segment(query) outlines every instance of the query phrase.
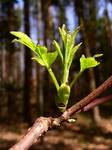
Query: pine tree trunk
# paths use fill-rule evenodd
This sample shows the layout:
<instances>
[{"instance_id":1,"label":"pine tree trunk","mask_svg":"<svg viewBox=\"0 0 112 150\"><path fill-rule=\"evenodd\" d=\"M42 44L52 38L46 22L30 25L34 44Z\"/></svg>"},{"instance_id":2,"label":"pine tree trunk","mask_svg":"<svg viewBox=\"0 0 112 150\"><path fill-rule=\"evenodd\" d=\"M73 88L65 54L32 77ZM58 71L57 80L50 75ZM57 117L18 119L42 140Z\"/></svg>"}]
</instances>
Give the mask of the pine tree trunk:
<instances>
[{"instance_id":1,"label":"pine tree trunk","mask_svg":"<svg viewBox=\"0 0 112 150\"><path fill-rule=\"evenodd\" d=\"M44 106L43 91L43 87L42 89L43 85L43 78L44 80L43 75L43 67L42 69L38 63L37 66L37 105L38 105L37 107L39 111L39 112L42 116L44 112ZM43 30L42 25L43 27L42 18L42 4L41 0L38 0L37 5L37 17L38 23L37 21L38 29L38 42L39 44L43 44L43 39L42 41L43 37Z\"/></svg>"},{"instance_id":2,"label":"pine tree trunk","mask_svg":"<svg viewBox=\"0 0 112 150\"><path fill-rule=\"evenodd\" d=\"M43 30L44 34L44 43L50 51L51 47L50 49L51 46L52 34L52 20L50 8L51 4L51 0L46 1L42 0L41 0L42 2L42 17L44 29L43 28L44 32ZM44 73L43 88L44 104L44 112L47 113L49 109L49 104L51 104L52 103L50 95L51 90L50 92L50 88L51 86L49 75L47 70L45 70Z\"/></svg>"},{"instance_id":3,"label":"pine tree trunk","mask_svg":"<svg viewBox=\"0 0 112 150\"><path fill-rule=\"evenodd\" d=\"M25 67L24 82L24 94L23 105L23 109L24 121L28 122L30 125L31 121L31 104L30 106L31 98L31 81L32 71L31 67L32 69L31 56L31 50L30 52L29 48L25 47L25 53L24 51L25 57L24 55L25 59L24 57L25 63L24 61L25 66L23 67ZM24 0L24 28L25 32L29 37L30 35L30 29L29 14L29 0Z\"/></svg>"},{"instance_id":4,"label":"pine tree trunk","mask_svg":"<svg viewBox=\"0 0 112 150\"><path fill-rule=\"evenodd\" d=\"M14 4L13 0L11 1L6 2L7 8L7 16L8 22L7 37L7 46L6 44L7 52L7 61L6 59L7 63L8 75L8 79L5 84L6 89L8 98L8 117L10 120L11 121L15 116L14 112L16 111L15 103L16 103L15 99L14 98L14 83L15 85L14 80L14 66L15 62L14 61L15 47L13 43L11 43L12 39L12 37L9 32L14 30Z\"/></svg>"},{"instance_id":5,"label":"pine tree trunk","mask_svg":"<svg viewBox=\"0 0 112 150\"><path fill-rule=\"evenodd\" d=\"M90 57L92 55L90 50L94 50L96 46L96 42L95 44L96 38L96 27L95 29L96 18L95 14L96 14L95 10L93 12L93 8L95 9L95 1L91 1L91 2L89 1L87 2L89 7L89 10L86 9L85 11L84 7L84 3L81 1L76 0L75 3L76 12L78 16L79 20L79 25L82 25L82 34L83 40L85 44L85 50L86 56ZM92 68L88 70L89 75L90 79L90 88L92 92L96 87L95 74L93 69ZM94 120L96 123L100 121L101 120L100 111L99 113L99 108L97 107L96 106L93 110L93 114ZM89 18L88 16L87 19L85 14L89 14ZM90 39L92 38L92 40L88 40Z\"/></svg>"},{"instance_id":6,"label":"pine tree trunk","mask_svg":"<svg viewBox=\"0 0 112 150\"><path fill-rule=\"evenodd\" d=\"M107 6L104 11L104 23L107 36L108 44L110 50L109 53L110 58L109 56L110 59L107 61L109 61L109 65L108 68L111 68L112 61L111 57L112 59L112 30L111 21L110 21L107 9ZM111 69L107 69L109 70L109 74L112 74L112 70Z\"/></svg>"}]
</instances>

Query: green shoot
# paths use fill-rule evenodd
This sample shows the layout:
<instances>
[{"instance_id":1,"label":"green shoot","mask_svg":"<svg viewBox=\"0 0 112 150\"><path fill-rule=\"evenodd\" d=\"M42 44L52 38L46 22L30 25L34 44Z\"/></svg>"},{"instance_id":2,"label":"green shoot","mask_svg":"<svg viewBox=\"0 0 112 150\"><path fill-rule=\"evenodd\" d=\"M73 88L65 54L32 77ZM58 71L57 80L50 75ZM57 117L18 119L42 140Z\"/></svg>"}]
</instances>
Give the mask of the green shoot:
<instances>
[{"instance_id":1,"label":"green shoot","mask_svg":"<svg viewBox=\"0 0 112 150\"><path fill-rule=\"evenodd\" d=\"M21 32L17 32L13 31L9 33L13 34L16 38L17 36L17 39L14 39L13 42L17 42L21 43L26 46L30 48L35 54L35 56L31 58L47 69L49 73L56 88L57 92L57 96L55 101L57 106L61 112L65 111L65 110L67 106L70 95L70 92L72 87L76 82L77 80L86 69L90 69L89 68L98 66L101 63L97 61L94 59L103 55L101 54L97 54L92 57L88 57L86 58L83 54L82 57L80 59L80 69L79 73L75 76L70 84L69 83L69 76L70 68L72 64L74 58L77 51L80 47L82 43L77 44L75 43L76 37L80 29L80 27L76 28L73 32L71 32L67 29L65 25L63 25L61 29L59 26L59 30L60 36L62 40L62 46L56 41L54 39L53 43L55 50L56 51L51 52L50 53L46 47L41 45L37 45L25 34ZM54 62L56 59L58 55L59 55L62 64L61 66L62 74L60 78L60 82L61 84L60 86L57 80L56 77L53 72L51 66Z\"/></svg>"},{"instance_id":2,"label":"green shoot","mask_svg":"<svg viewBox=\"0 0 112 150\"><path fill-rule=\"evenodd\" d=\"M57 56L58 52L56 51L52 52L48 52L48 50L45 46L37 45L25 34L21 32L17 32L14 31L10 32L12 34L18 38L19 39L14 39L13 42L18 42L23 44L30 48L36 55L37 56L32 57L32 59L39 63L41 65L45 67L46 67L46 68L48 71L54 83L57 90L58 92L59 86L59 85L55 76L51 68L52 63L54 62Z\"/></svg>"}]
</instances>

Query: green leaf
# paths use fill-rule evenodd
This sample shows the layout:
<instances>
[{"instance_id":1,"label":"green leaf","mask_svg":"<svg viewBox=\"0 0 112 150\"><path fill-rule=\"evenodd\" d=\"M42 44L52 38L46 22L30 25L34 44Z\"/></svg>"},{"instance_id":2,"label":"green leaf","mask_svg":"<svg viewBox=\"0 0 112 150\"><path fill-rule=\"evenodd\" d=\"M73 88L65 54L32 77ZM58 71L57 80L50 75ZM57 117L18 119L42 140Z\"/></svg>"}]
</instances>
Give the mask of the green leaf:
<instances>
[{"instance_id":1,"label":"green leaf","mask_svg":"<svg viewBox=\"0 0 112 150\"><path fill-rule=\"evenodd\" d=\"M74 46L76 37L80 29L80 27L77 27L74 31L70 33L71 32L68 32L67 37L66 49L67 53L66 51L68 58L69 59L71 52ZM68 59L68 61L69 61L69 60Z\"/></svg>"},{"instance_id":2,"label":"green leaf","mask_svg":"<svg viewBox=\"0 0 112 150\"><path fill-rule=\"evenodd\" d=\"M46 54L48 50L45 46L39 45L37 45L35 51L36 53L41 54Z\"/></svg>"},{"instance_id":3,"label":"green leaf","mask_svg":"<svg viewBox=\"0 0 112 150\"><path fill-rule=\"evenodd\" d=\"M19 39L15 39L11 42L17 42L21 43L25 45L34 51L35 51L36 47L35 43L31 40L31 38L26 35L26 34L21 32L11 31L10 33L18 38Z\"/></svg>"},{"instance_id":4,"label":"green leaf","mask_svg":"<svg viewBox=\"0 0 112 150\"><path fill-rule=\"evenodd\" d=\"M62 28L59 28L59 32L61 36L63 44L63 49L62 47L61 53L59 52L61 54L59 54L61 58L63 56L63 63L62 61L63 65L62 71L63 73L62 78L62 82L66 83L68 80L69 70L73 60L75 53L79 47L80 47L81 43L75 46L74 47L75 43L75 40L80 28L81 27L77 27L73 32L71 32L67 29L65 25L63 25ZM58 47L58 51L60 50ZM62 56L61 55L62 53Z\"/></svg>"},{"instance_id":5,"label":"green leaf","mask_svg":"<svg viewBox=\"0 0 112 150\"><path fill-rule=\"evenodd\" d=\"M72 32L68 31L65 25L63 25L62 28L59 28L60 35L61 35L64 46L64 54L63 56L64 62L63 62L65 66L68 64L69 64L68 67L69 65L68 69L69 69L71 64L73 60L74 55L76 51L79 47L81 44L79 44L74 47L75 40L78 33L80 29L80 27L78 27ZM61 50L60 50L58 45L56 45L57 43L54 44L59 48L57 48L59 52L60 57L62 58L62 55Z\"/></svg>"},{"instance_id":6,"label":"green leaf","mask_svg":"<svg viewBox=\"0 0 112 150\"><path fill-rule=\"evenodd\" d=\"M45 66L45 64L41 58L37 56L33 57L32 56L32 60L34 60L40 64L40 65Z\"/></svg>"},{"instance_id":7,"label":"green leaf","mask_svg":"<svg viewBox=\"0 0 112 150\"><path fill-rule=\"evenodd\" d=\"M97 61L96 62L95 57L88 57L86 58L83 54L82 57L80 59L80 72L84 71L84 70L89 68L98 66L98 65L101 63Z\"/></svg>"},{"instance_id":8,"label":"green leaf","mask_svg":"<svg viewBox=\"0 0 112 150\"><path fill-rule=\"evenodd\" d=\"M53 52L51 52L47 53L45 57L46 57L47 62L49 65L50 67L56 59L58 54L58 52L56 51Z\"/></svg>"},{"instance_id":9,"label":"green leaf","mask_svg":"<svg viewBox=\"0 0 112 150\"><path fill-rule=\"evenodd\" d=\"M12 34L18 38L19 39L14 39L13 42L18 42L23 44L30 48L30 49L34 51L37 56L36 57L32 57L32 59L36 61L43 66L46 66L47 67L51 65L55 60L57 56L57 52L47 53L48 50L47 49L45 46L37 45L34 44L34 43L25 33L12 31L13 32L9 32Z\"/></svg>"},{"instance_id":10,"label":"green leaf","mask_svg":"<svg viewBox=\"0 0 112 150\"><path fill-rule=\"evenodd\" d=\"M66 38L67 34L67 30L65 25L64 23L61 29L59 26L59 32L62 38L62 40L64 43L66 45L67 36Z\"/></svg>"},{"instance_id":11,"label":"green leaf","mask_svg":"<svg viewBox=\"0 0 112 150\"><path fill-rule=\"evenodd\" d=\"M80 43L74 47L71 51L69 58L68 65L68 69L69 69L71 65L75 54L79 48L81 46L82 42Z\"/></svg>"},{"instance_id":12,"label":"green leaf","mask_svg":"<svg viewBox=\"0 0 112 150\"><path fill-rule=\"evenodd\" d=\"M36 61L43 66L48 67L46 68L50 67L55 60L58 54L58 53L56 50L55 52L43 53L41 53L41 58L40 56L32 57L32 59Z\"/></svg>"},{"instance_id":13,"label":"green leaf","mask_svg":"<svg viewBox=\"0 0 112 150\"><path fill-rule=\"evenodd\" d=\"M72 38L70 34L67 34L67 39L65 47L65 62L66 64L69 60L69 55L74 44L74 41L73 43Z\"/></svg>"},{"instance_id":14,"label":"green leaf","mask_svg":"<svg viewBox=\"0 0 112 150\"><path fill-rule=\"evenodd\" d=\"M80 26L79 26L76 28L75 29L71 34L72 38L75 40L78 33L80 29Z\"/></svg>"},{"instance_id":15,"label":"green leaf","mask_svg":"<svg viewBox=\"0 0 112 150\"><path fill-rule=\"evenodd\" d=\"M63 57L60 46L59 45L57 42L57 41L54 40L53 43L56 50L57 52L58 50L58 53L63 63Z\"/></svg>"}]
</instances>

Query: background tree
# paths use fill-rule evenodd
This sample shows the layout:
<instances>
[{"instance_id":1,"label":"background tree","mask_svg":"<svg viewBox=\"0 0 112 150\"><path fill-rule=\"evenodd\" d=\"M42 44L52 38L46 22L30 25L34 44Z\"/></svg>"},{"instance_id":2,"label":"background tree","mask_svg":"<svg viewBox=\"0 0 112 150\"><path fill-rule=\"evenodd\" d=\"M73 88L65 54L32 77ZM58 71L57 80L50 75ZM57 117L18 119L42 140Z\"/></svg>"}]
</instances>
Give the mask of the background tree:
<instances>
[{"instance_id":1,"label":"background tree","mask_svg":"<svg viewBox=\"0 0 112 150\"><path fill-rule=\"evenodd\" d=\"M32 85L31 81L32 73L32 68L31 55L32 57L31 53L27 47L25 47L25 70L24 85L24 95L23 108L24 120L30 123L31 123L31 112L30 114L31 106L30 108L31 94L32 88L30 87L32 87L31 83ZM30 10L29 5L30 5L29 0L24 0L24 29L26 34L30 36L30 27L29 12L29 8Z\"/></svg>"},{"instance_id":2,"label":"background tree","mask_svg":"<svg viewBox=\"0 0 112 150\"><path fill-rule=\"evenodd\" d=\"M76 27L80 25L80 31L76 40L76 43L84 42L74 58L70 73L70 78L69 82L71 82L74 77L80 69L79 59L83 52L84 52L86 56L92 56L97 53L103 53L101 60L100 66L94 69L94 71L85 71L80 78L72 88L68 107L72 105L88 94L92 90L99 86L105 80L111 75L112 71L111 67L112 61L112 40L111 36L112 32L111 26L112 26L112 16L111 12L112 6L112 0L100 0L98 1L94 0L90 1L86 0L81 1L77 0L50 0L46 1L42 0L34 1L36 0L0 0L0 119L0 129L7 127L6 121L11 129L18 130L18 126L22 126L30 124L34 121L36 117L41 115L46 116L57 116L59 113L54 102L56 91L52 81L48 76L48 72L38 65L31 61L32 54L30 50L17 43L11 43L13 38L9 33L11 30L24 32L31 37L36 44L46 45L51 52L55 50L51 41L54 39L62 45L58 31L58 27L65 23L71 32ZM82 112L78 119L78 130L83 131L79 133L74 131L80 146L81 144L79 136L82 136L86 139L94 139L88 142L89 145L96 140L97 142L97 130L99 135L104 138L104 144L106 140L104 130L107 131L105 127L100 125L110 126L108 132L111 130L111 122L109 118L112 116L111 105L111 101L100 106L99 105L100 113L98 113L98 109L93 109L97 111L93 117L89 118L88 116L92 116L91 111L84 113ZM61 62L58 57L56 61L51 67L56 75L58 82L61 71L60 67ZM111 98L112 89L110 88L97 98L104 96L103 100ZM93 126L94 117L100 120L99 127L102 131L96 129L96 122ZM49 143L51 149L60 149L59 143L57 141L56 147ZM73 128L66 125L69 131L75 130L77 127L77 123ZM46 149L48 143L47 141L42 149ZM66 142L65 142L61 149L66 149ZM82 133L90 133L88 138L84 136L88 135ZM88 146L83 143L85 146L81 149L88 148ZM64 133L68 135L64 127L63 126ZM3 145L0 144L0 148L4 150ZM91 128L93 132L93 134L91 138ZM0 133L0 140L1 140L2 132ZM96 144L95 149L99 149ZM11 144L8 140L7 145ZM9 137L5 136L5 140ZM61 134L59 137L62 139ZM4 124L1 128L3 122ZM83 126L86 128L81 128ZM4 141L3 136L2 141ZM82 122L80 123L81 118ZM56 131L58 136L57 129ZM74 134L73 136L75 140Z\"/></svg>"}]
</instances>

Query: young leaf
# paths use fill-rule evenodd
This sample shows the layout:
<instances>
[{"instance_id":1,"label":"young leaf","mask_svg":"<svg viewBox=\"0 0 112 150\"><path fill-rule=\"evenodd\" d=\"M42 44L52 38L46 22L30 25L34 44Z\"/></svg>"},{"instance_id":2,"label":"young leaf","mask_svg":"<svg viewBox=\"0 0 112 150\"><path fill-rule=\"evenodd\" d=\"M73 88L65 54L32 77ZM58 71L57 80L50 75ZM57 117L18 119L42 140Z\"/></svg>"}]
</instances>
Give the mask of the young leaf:
<instances>
[{"instance_id":1,"label":"young leaf","mask_svg":"<svg viewBox=\"0 0 112 150\"><path fill-rule=\"evenodd\" d=\"M40 57L36 56L31 58L33 59L31 60L34 60L40 64L40 65L45 66L45 64Z\"/></svg>"},{"instance_id":2,"label":"young leaf","mask_svg":"<svg viewBox=\"0 0 112 150\"><path fill-rule=\"evenodd\" d=\"M63 63L63 57L60 46L59 45L57 42L57 41L54 40L53 44L54 44L55 49L57 50L60 57Z\"/></svg>"},{"instance_id":3,"label":"young leaf","mask_svg":"<svg viewBox=\"0 0 112 150\"><path fill-rule=\"evenodd\" d=\"M57 91L58 91L59 86L56 78L51 68L50 69L50 65L54 62L56 58L58 53L57 52L57 51L51 53L47 53L47 48L43 46L34 44L34 42L25 34L21 32L17 32L14 31L10 32L10 33L18 38L19 39L14 39L13 42L18 42L23 44L30 48L36 55L37 56L31 58L36 61L43 66L45 66L47 69L56 87Z\"/></svg>"},{"instance_id":4,"label":"young leaf","mask_svg":"<svg viewBox=\"0 0 112 150\"><path fill-rule=\"evenodd\" d=\"M80 26L76 28L71 34L72 37L75 42L75 40L77 35L80 29Z\"/></svg>"},{"instance_id":5,"label":"young leaf","mask_svg":"<svg viewBox=\"0 0 112 150\"><path fill-rule=\"evenodd\" d=\"M62 40L64 44L65 45L66 45L67 37L67 30L65 25L64 23L61 29L59 26L59 32L61 36Z\"/></svg>"},{"instance_id":6,"label":"young leaf","mask_svg":"<svg viewBox=\"0 0 112 150\"><path fill-rule=\"evenodd\" d=\"M72 50L74 46L75 40L80 28L81 27L77 27L74 31L70 33L71 32L68 32L67 37L66 49L66 53L68 54L66 54L68 58L68 62L71 58L71 53L75 50Z\"/></svg>"},{"instance_id":7,"label":"young leaf","mask_svg":"<svg viewBox=\"0 0 112 150\"><path fill-rule=\"evenodd\" d=\"M35 51L35 53L42 55L47 53L48 49L44 46L40 45L37 45Z\"/></svg>"},{"instance_id":8,"label":"young leaf","mask_svg":"<svg viewBox=\"0 0 112 150\"><path fill-rule=\"evenodd\" d=\"M25 45L34 51L36 48L36 46L34 42L29 38L31 37L28 37L25 33L13 31L10 32L10 33L18 38L19 39L14 39L13 42L19 42Z\"/></svg>"},{"instance_id":9,"label":"young leaf","mask_svg":"<svg viewBox=\"0 0 112 150\"><path fill-rule=\"evenodd\" d=\"M71 65L75 54L81 45L83 43L80 43L77 45L72 49L70 54L68 55L70 55L69 58L68 65L68 69L69 69Z\"/></svg>"},{"instance_id":10,"label":"young leaf","mask_svg":"<svg viewBox=\"0 0 112 150\"><path fill-rule=\"evenodd\" d=\"M46 58L47 62L49 65L50 66L51 66L53 62L54 62L57 57L58 53L57 51L53 51L55 52L50 52L46 54Z\"/></svg>"},{"instance_id":11,"label":"young leaf","mask_svg":"<svg viewBox=\"0 0 112 150\"><path fill-rule=\"evenodd\" d=\"M46 68L50 67L55 60L58 54L58 52L57 51L53 52L45 53L47 52L42 52L41 49L37 48L41 51L40 56L37 55L36 57L32 57L32 59L36 61L43 66L47 67ZM38 53L37 52L37 54L38 54Z\"/></svg>"},{"instance_id":12,"label":"young leaf","mask_svg":"<svg viewBox=\"0 0 112 150\"><path fill-rule=\"evenodd\" d=\"M101 63L97 61L96 62L95 57L88 57L86 58L83 54L82 57L80 59L80 72L84 71L84 70L89 68L98 66L98 65Z\"/></svg>"}]
</instances>

